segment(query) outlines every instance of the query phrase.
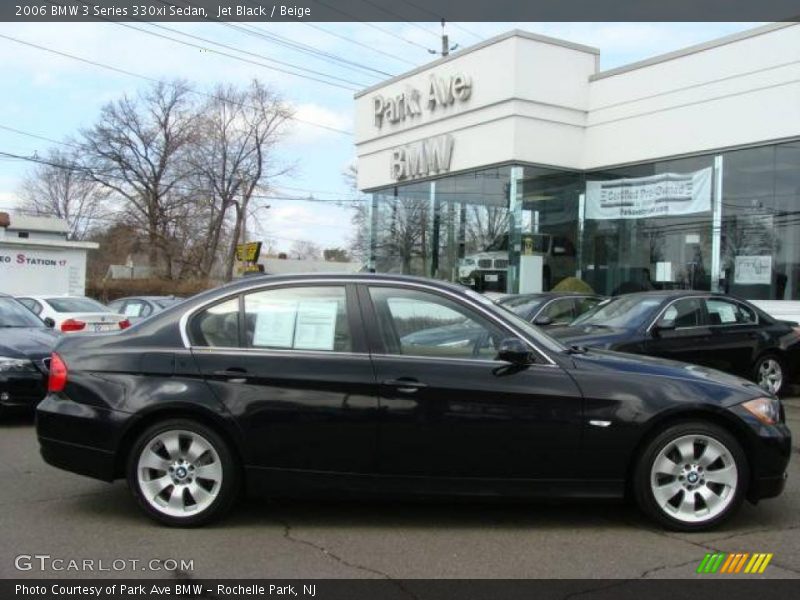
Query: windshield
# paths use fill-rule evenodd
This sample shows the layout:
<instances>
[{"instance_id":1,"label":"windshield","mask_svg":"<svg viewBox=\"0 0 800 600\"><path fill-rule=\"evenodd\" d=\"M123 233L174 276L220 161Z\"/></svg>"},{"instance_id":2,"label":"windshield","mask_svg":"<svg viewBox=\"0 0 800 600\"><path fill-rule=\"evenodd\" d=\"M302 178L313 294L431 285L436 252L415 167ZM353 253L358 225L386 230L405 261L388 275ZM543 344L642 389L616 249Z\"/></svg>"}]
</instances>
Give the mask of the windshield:
<instances>
[{"instance_id":1,"label":"windshield","mask_svg":"<svg viewBox=\"0 0 800 600\"><path fill-rule=\"evenodd\" d=\"M65 313L96 312L103 312L107 313L112 312L109 308L90 298L74 297L65 297L61 298L47 298L46 301L56 312Z\"/></svg>"},{"instance_id":2,"label":"windshield","mask_svg":"<svg viewBox=\"0 0 800 600\"><path fill-rule=\"evenodd\" d=\"M477 301L482 305L505 320L509 321L513 326L521 330L523 333L548 350L554 352L564 352L567 348L565 346L510 310L509 309L495 303L485 296L468 288L465 293L472 299Z\"/></svg>"},{"instance_id":3,"label":"windshield","mask_svg":"<svg viewBox=\"0 0 800 600\"><path fill-rule=\"evenodd\" d=\"M501 306L526 319L530 315L542 305L547 298L539 296L513 296L508 298L504 298L498 301Z\"/></svg>"},{"instance_id":4,"label":"windshield","mask_svg":"<svg viewBox=\"0 0 800 600\"><path fill-rule=\"evenodd\" d=\"M662 297L631 295L617 297L599 304L593 309L574 320L570 325L592 325L608 327L635 328L643 323L663 301Z\"/></svg>"},{"instance_id":5,"label":"windshield","mask_svg":"<svg viewBox=\"0 0 800 600\"><path fill-rule=\"evenodd\" d=\"M27 308L15 299L9 298L0 298L0 328L4 327L8 328L15 327L45 327L44 323Z\"/></svg>"}]
</instances>

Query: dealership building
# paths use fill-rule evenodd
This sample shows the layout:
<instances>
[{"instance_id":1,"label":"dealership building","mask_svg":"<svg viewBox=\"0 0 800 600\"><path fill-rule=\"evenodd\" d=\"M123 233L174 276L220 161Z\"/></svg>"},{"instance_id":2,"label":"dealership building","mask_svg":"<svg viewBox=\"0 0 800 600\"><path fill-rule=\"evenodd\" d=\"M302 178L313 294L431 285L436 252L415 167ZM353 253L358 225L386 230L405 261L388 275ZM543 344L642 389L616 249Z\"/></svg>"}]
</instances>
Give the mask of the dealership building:
<instances>
[{"instance_id":1,"label":"dealership building","mask_svg":"<svg viewBox=\"0 0 800 600\"><path fill-rule=\"evenodd\" d=\"M371 198L364 218L371 269L381 272L402 272L467 283L485 289L513 292L547 290L566 277L578 277L602 295L646 289L687 289L724 291L758 301L800 301L800 24L780 22L601 72L598 49L515 29L357 93L356 98L356 137L359 188Z\"/></svg>"}]
</instances>

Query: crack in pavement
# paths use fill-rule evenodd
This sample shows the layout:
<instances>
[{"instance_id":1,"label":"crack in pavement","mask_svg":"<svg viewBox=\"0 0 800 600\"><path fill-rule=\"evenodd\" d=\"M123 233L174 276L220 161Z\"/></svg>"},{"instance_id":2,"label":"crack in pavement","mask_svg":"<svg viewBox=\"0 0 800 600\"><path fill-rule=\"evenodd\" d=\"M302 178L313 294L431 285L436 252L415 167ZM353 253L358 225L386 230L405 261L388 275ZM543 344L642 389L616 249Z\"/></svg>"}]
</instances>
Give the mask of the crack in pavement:
<instances>
[{"instance_id":1,"label":"crack in pavement","mask_svg":"<svg viewBox=\"0 0 800 600\"><path fill-rule=\"evenodd\" d=\"M637 579L643 579L653 573L664 570L673 568L677 568L700 562L699 561L704 557L700 557L698 558L694 558L677 564L667 565L663 565L647 569L638 575Z\"/></svg>"},{"instance_id":2,"label":"crack in pavement","mask_svg":"<svg viewBox=\"0 0 800 600\"><path fill-rule=\"evenodd\" d=\"M386 572L364 565L352 562L333 552L324 546L313 541L297 537L293 532L294 529L287 520L276 516L276 520L284 527L283 537L290 542L304 545L310 547L323 554L324 556L349 568L373 574L394 584L403 592L415 600L419 600L416 594L407 588L401 581L394 578Z\"/></svg>"}]
</instances>

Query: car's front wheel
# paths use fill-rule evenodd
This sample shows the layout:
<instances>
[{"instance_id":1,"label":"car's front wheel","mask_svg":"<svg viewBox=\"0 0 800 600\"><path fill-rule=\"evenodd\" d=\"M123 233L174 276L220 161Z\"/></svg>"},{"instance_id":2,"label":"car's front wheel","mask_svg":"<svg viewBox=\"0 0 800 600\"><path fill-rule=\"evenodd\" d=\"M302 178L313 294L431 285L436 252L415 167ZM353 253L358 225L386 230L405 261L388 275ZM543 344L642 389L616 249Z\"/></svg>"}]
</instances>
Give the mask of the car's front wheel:
<instances>
[{"instance_id":1,"label":"car's front wheel","mask_svg":"<svg viewBox=\"0 0 800 600\"><path fill-rule=\"evenodd\" d=\"M714 424L699 421L681 423L668 427L649 442L639 460L634 473L633 490L638 504L645 513L668 528L685 531L693 531L711 528L728 518L736 511L744 498L748 479L748 465L740 444L728 431Z\"/></svg>"},{"instance_id":2,"label":"car's front wheel","mask_svg":"<svg viewBox=\"0 0 800 600\"><path fill-rule=\"evenodd\" d=\"M133 445L128 459L127 478L131 491L147 514L165 524L176 526L190 526L201 525L219 517L230 508L237 496L240 476L234 455L225 440L214 430L204 425L188 419L171 419L150 427L141 434Z\"/></svg>"}]
</instances>

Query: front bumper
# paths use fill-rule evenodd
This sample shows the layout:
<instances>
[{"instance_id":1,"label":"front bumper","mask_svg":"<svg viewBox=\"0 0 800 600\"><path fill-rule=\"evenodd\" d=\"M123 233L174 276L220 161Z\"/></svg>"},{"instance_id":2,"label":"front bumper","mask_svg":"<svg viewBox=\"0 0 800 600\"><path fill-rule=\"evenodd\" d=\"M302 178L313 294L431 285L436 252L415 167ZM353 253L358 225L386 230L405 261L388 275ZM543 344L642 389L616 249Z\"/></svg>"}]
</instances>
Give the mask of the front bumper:
<instances>
[{"instance_id":1,"label":"front bumper","mask_svg":"<svg viewBox=\"0 0 800 600\"><path fill-rule=\"evenodd\" d=\"M8 407L33 408L45 397L46 387L42 373L37 372L7 373L0 374L0 407Z\"/></svg>"},{"instance_id":2,"label":"front bumper","mask_svg":"<svg viewBox=\"0 0 800 600\"><path fill-rule=\"evenodd\" d=\"M761 499L776 497L782 493L786 483L788 465L792 454L792 443L791 432L785 422L774 425L766 425L759 422L743 408L738 406L731 409L743 420L749 425L750 439L746 447L747 457L751 472L751 477L747 495L748 500L754 503Z\"/></svg>"},{"instance_id":3,"label":"front bumper","mask_svg":"<svg viewBox=\"0 0 800 600\"><path fill-rule=\"evenodd\" d=\"M119 465L117 459L117 453L125 426L133 416L127 413L76 403L58 394L49 394L36 408L36 428L42 457L48 463L59 468L101 480L111 481L119 475Z\"/></svg>"}]
</instances>

